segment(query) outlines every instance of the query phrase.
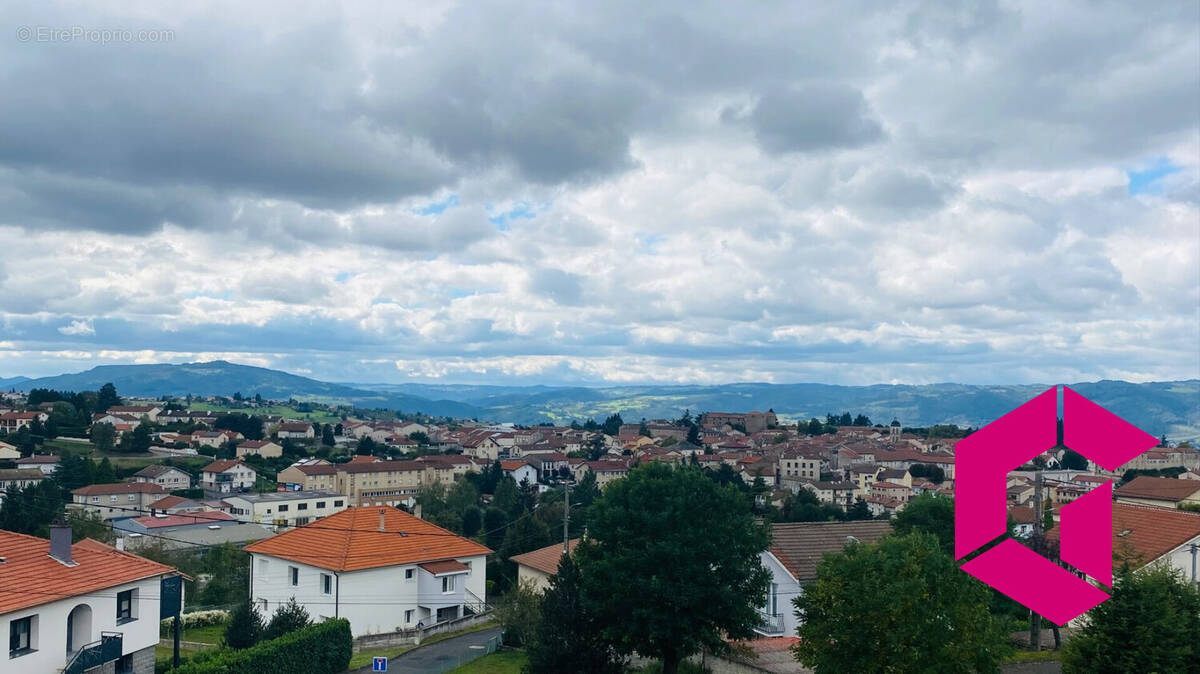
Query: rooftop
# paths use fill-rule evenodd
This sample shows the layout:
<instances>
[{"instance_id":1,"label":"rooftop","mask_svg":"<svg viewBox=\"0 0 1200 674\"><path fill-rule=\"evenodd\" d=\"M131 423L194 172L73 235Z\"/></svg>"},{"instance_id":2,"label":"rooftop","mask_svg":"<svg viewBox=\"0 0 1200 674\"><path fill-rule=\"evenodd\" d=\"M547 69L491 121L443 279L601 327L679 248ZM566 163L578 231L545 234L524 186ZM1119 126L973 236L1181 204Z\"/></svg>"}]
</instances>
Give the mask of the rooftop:
<instances>
[{"instance_id":1,"label":"rooftop","mask_svg":"<svg viewBox=\"0 0 1200 674\"><path fill-rule=\"evenodd\" d=\"M551 575L556 573L562 556L563 546L561 542L543 548L510 557L510 561ZM573 554L580 540L576 538L569 541L569 548Z\"/></svg>"},{"instance_id":2,"label":"rooftop","mask_svg":"<svg viewBox=\"0 0 1200 674\"><path fill-rule=\"evenodd\" d=\"M492 553L491 549L393 507L357 507L348 509L315 522L245 547L250 552L295 561L317 567L341 572L408 564L428 562Z\"/></svg>"},{"instance_id":3,"label":"rooftop","mask_svg":"<svg viewBox=\"0 0 1200 674\"><path fill-rule=\"evenodd\" d=\"M892 531L888 521L865 520L848 522L815 522L773 523L772 528L772 540L770 551L798 581L815 578L817 566L825 553L841 551L851 537L865 543L874 542Z\"/></svg>"},{"instance_id":4,"label":"rooftop","mask_svg":"<svg viewBox=\"0 0 1200 674\"><path fill-rule=\"evenodd\" d=\"M253 503L262 503L281 502L319 498L341 497L341 494L332 494L328 492L298 490L300 491L281 491L261 493L249 493L232 495L227 497L241 499Z\"/></svg>"},{"instance_id":5,"label":"rooftop","mask_svg":"<svg viewBox=\"0 0 1200 674\"><path fill-rule=\"evenodd\" d=\"M0 549L5 560L2 567L6 590L0 593L0 614L11 612L67 598L91 593L138 580L176 572L173 568L113 548L91 539L86 539L72 546L72 558L76 565L69 567L49 556L50 541L46 539L0 530Z\"/></svg>"},{"instance_id":6,"label":"rooftop","mask_svg":"<svg viewBox=\"0 0 1200 674\"><path fill-rule=\"evenodd\" d=\"M1183 480L1175 478L1156 477L1142 475L1135 478L1128 483L1115 490L1115 496L1120 497L1144 498L1171 501L1181 501L1200 493L1200 483L1193 480Z\"/></svg>"}]
</instances>

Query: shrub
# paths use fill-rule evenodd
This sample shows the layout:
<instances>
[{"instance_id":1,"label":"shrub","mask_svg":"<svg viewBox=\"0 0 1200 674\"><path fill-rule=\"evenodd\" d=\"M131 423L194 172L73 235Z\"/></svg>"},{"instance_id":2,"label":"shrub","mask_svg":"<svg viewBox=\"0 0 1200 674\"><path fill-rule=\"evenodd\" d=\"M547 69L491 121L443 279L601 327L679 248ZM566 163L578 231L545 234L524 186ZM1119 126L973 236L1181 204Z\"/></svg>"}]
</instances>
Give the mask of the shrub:
<instances>
[{"instance_id":1,"label":"shrub","mask_svg":"<svg viewBox=\"0 0 1200 674\"><path fill-rule=\"evenodd\" d=\"M187 629L225 624L229 620L230 612L223 610L208 610L181 614L182 628ZM168 618L160 621L160 634L169 637L173 622L173 618Z\"/></svg>"},{"instance_id":2,"label":"shrub","mask_svg":"<svg viewBox=\"0 0 1200 674\"><path fill-rule=\"evenodd\" d=\"M170 674L260 674L266 672L286 672L290 674L333 674L344 671L348 666L352 653L352 638L349 622L343 618L322 622L242 650L226 649L206 652L175 669L170 670Z\"/></svg>"}]
</instances>

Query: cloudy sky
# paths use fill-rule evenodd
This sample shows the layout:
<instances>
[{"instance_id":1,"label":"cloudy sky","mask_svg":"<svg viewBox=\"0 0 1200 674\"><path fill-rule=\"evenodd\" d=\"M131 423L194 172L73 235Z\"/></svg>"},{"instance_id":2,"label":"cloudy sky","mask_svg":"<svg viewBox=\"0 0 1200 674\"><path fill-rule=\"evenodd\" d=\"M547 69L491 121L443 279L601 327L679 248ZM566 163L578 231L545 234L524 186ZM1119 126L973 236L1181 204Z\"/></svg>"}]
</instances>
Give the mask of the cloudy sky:
<instances>
[{"instance_id":1,"label":"cloudy sky","mask_svg":"<svg viewBox=\"0 0 1200 674\"><path fill-rule=\"evenodd\" d=\"M1200 377L1200 16L1189 2L623 3L421 3L173 3L5 3L0 19L0 376L54 374L103 364L227 359L341 381L525 383L892 382L1048 383L1117 378L1141 381ZM96 30L130 31L103 44ZM51 31L84 29L69 41Z\"/></svg>"}]
</instances>

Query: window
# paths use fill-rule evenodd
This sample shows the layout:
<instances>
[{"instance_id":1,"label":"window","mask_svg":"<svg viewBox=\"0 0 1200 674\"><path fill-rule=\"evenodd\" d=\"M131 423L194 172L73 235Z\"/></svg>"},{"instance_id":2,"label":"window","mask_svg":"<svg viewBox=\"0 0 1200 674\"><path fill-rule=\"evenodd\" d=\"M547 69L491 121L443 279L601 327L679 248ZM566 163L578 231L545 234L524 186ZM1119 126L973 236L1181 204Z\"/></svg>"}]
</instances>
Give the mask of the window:
<instances>
[{"instance_id":1,"label":"window","mask_svg":"<svg viewBox=\"0 0 1200 674\"><path fill-rule=\"evenodd\" d=\"M110 502L114 503L117 502L118 498L117 495L111 495L110 498Z\"/></svg>"},{"instance_id":2,"label":"window","mask_svg":"<svg viewBox=\"0 0 1200 674\"><path fill-rule=\"evenodd\" d=\"M343 500L335 500L334 503L334 507L341 507L345 504Z\"/></svg>"},{"instance_id":3,"label":"window","mask_svg":"<svg viewBox=\"0 0 1200 674\"><path fill-rule=\"evenodd\" d=\"M302 503L298 504L298 510L307 510L308 508L308 503Z\"/></svg>"},{"instance_id":4,"label":"window","mask_svg":"<svg viewBox=\"0 0 1200 674\"><path fill-rule=\"evenodd\" d=\"M455 588L455 576L444 576L442 579L442 593L450 593L454 592Z\"/></svg>"},{"instance_id":5,"label":"window","mask_svg":"<svg viewBox=\"0 0 1200 674\"><path fill-rule=\"evenodd\" d=\"M117 594L117 623L118 625L132 621L136 619L134 611L135 590L127 590Z\"/></svg>"},{"instance_id":6,"label":"window","mask_svg":"<svg viewBox=\"0 0 1200 674\"><path fill-rule=\"evenodd\" d=\"M34 616L24 618L10 621L10 658L17 657L35 650L34 645L33 636Z\"/></svg>"},{"instance_id":7,"label":"window","mask_svg":"<svg viewBox=\"0 0 1200 674\"><path fill-rule=\"evenodd\" d=\"M290 585L294 586L298 586L298 568L289 566L288 569Z\"/></svg>"},{"instance_id":8,"label":"window","mask_svg":"<svg viewBox=\"0 0 1200 674\"><path fill-rule=\"evenodd\" d=\"M295 519L295 526L301 526L305 525L309 523L310 519L309 517L299 517Z\"/></svg>"},{"instance_id":9,"label":"window","mask_svg":"<svg viewBox=\"0 0 1200 674\"><path fill-rule=\"evenodd\" d=\"M412 618L413 610L409 610L405 610L404 616L404 620L405 624L412 624Z\"/></svg>"},{"instance_id":10,"label":"window","mask_svg":"<svg viewBox=\"0 0 1200 674\"><path fill-rule=\"evenodd\" d=\"M316 502L316 508L321 509L326 508L326 502L324 501L319 501L321 502Z\"/></svg>"},{"instance_id":11,"label":"window","mask_svg":"<svg viewBox=\"0 0 1200 674\"><path fill-rule=\"evenodd\" d=\"M134 502L136 499L136 495L134 494L129 494L127 498L128 502Z\"/></svg>"},{"instance_id":12,"label":"window","mask_svg":"<svg viewBox=\"0 0 1200 674\"><path fill-rule=\"evenodd\" d=\"M332 577L328 574L321 574L321 585L322 591L325 595L332 594Z\"/></svg>"},{"instance_id":13,"label":"window","mask_svg":"<svg viewBox=\"0 0 1200 674\"><path fill-rule=\"evenodd\" d=\"M115 672L118 674L134 674L133 661L133 654L128 654L123 656L117 660Z\"/></svg>"},{"instance_id":14,"label":"window","mask_svg":"<svg viewBox=\"0 0 1200 674\"><path fill-rule=\"evenodd\" d=\"M278 512L286 512L290 509L288 505L281 505L279 506L278 507Z\"/></svg>"},{"instance_id":15,"label":"window","mask_svg":"<svg viewBox=\"0 0 1200 674\"><path fill-rule=\"evenodd\" d=\"M407 580L411 580L414 576L414 569L410 568L406 568L408 569L405 569L405 579Z\"/></svg>"}]
</instances>

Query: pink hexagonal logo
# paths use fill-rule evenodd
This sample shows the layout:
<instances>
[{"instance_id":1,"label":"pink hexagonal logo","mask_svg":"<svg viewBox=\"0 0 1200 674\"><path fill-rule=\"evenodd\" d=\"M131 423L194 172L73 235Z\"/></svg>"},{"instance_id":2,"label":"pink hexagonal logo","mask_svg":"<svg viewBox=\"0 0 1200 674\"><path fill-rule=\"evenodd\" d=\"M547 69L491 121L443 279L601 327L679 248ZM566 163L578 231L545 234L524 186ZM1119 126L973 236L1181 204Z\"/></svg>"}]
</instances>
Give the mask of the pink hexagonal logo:
<instances>
[{"instance_id":1,"label":"pink hexagonal logo","mask_svg":"<svg viewBox=\"0 0 1200 674\"><path fill-rule=\"evenodd\" d=\"M1057 387L1050 389L958 443L955 464L955 559L960 559L1007 533L1007 474L1057 444ZM1008 537L1000 543L959 567L963 570L1060 626L1109 598L1106 592ZM1063 386L1063 444L1111 471L1158 444L1158 440L1068 388ZM1112 484L1111 479L1060 509L1060 559L1107 585L1112 584Z\"/></svg>"}]
</instances>

